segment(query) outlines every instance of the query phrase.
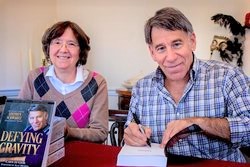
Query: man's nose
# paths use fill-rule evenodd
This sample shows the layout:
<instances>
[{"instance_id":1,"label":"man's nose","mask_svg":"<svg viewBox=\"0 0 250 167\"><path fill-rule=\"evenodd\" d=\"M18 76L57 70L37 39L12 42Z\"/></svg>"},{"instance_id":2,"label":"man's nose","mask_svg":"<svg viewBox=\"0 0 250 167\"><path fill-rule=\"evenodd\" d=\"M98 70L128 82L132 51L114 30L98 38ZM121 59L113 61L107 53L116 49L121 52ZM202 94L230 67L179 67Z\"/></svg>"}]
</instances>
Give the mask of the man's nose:
<instances>
[{"instance_id":1,"label":"man's nose","mask_svg":"<svg viewBox=\"0 0 250 167\"><path fill-rule=\"evenodd\" d=\"M35 123L38 122L38 118L34 118L34 121Z\"/></svg>"},{"instance_id":2,"label":"man's nose","mask_svg":"<svg viewBox=\"0 0 250 167\"><path fill-rule=\"evenodd\" d=\"M168 48L167 51L165 60L169 61L167 62L172 62L176 60L178 56L177 55L175 51L171 48Z\"/></svg>"}]
</instances>

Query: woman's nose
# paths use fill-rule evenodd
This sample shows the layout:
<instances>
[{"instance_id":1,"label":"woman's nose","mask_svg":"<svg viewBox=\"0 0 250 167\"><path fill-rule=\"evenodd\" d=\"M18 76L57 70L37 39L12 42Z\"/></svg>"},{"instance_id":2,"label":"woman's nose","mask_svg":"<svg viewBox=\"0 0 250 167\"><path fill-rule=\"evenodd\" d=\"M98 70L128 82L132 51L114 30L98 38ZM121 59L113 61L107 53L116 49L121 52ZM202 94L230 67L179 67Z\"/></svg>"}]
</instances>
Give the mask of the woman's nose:
<instances>
[{"instance_id":1,"label":"woman's nose","mask_svg":"<svg viewBox=\"0 0 250 167\"><path fill-rule=\"evenodd\" d=\"M60 49L60 51L64 51L62 52L68 51L68 48L66 43L62 43Z\"/></svg>"}]
</instances>

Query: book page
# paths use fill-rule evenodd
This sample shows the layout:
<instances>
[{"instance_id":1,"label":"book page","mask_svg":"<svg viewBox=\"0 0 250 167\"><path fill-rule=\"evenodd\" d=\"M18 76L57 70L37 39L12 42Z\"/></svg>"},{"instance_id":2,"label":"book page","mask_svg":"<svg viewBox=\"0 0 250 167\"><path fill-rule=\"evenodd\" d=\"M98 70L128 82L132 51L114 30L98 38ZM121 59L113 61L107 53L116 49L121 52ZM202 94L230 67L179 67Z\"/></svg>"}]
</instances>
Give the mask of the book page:
<instances>
[{"instance_id":1,"label":"book page","mask_svg":"<svg viewBox=\"0 0 250 167\"><path fill-rule=\"evenodd\" d=\"M156 155L165 156L164 153L164 148L160 148L160 144L154 143L153 144L152 142L151 147L147 146L142 147L138 147L130 146L125 144L122 149L121 152L123 155Z\"/></svg>"}]
</instances>

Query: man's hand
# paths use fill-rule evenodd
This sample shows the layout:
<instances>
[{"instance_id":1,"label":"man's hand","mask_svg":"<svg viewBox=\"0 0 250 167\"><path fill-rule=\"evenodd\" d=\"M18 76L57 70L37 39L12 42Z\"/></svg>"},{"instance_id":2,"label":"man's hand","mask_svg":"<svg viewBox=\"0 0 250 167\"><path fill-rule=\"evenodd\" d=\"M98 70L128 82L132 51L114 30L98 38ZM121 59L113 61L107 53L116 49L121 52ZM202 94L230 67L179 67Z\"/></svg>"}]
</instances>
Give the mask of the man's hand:
<instances>
[{"instance_id":1,"label":"man's hand","mask_svg":"<svg viewBox=\"0 0 250 167\"><path fill-rule=\"evenodd\" d=\"M182 130L188 127L193 124L192 119L184 119L180 120L174 120L168 123L166 129L165 129L161 145L162 148L164 148L168 141L176 134Z\"/></svg>"},{"instance_id":2,"label":"man's hand","mask_svg":"<svg viewBox=\"0 0 250 167\"><path fill-rule=\"evenodd\" d=\"M165 146L170 139L176 134L187 127L193 124L197 124L203 130L205 134L210 136L219 138L224 139L228 141L230 141L230 133L229 124L226 118L217 118L197 117L191 117L193 118L189 118L178 120L174 120L168 123L166 129L165 129L161 145L161 147L165 147Z\"/></svg>"},{"instance_id":3,"label":"man's hand","mask_svg":"<svg viewBox=\"0 0 250 167\"><path fill-rule=\"evenodd\" d=\"M132 121L124 131L124 142L129 145L134 146L144 146L148 144L146 142L148 137L149 139L151 135L151 129L147 127L144 127L143 125L144 131L145 129L145 133L144 135L141 131L140 133L139 126L135 123L133 122Z\"/></svg>"}]
</instances>

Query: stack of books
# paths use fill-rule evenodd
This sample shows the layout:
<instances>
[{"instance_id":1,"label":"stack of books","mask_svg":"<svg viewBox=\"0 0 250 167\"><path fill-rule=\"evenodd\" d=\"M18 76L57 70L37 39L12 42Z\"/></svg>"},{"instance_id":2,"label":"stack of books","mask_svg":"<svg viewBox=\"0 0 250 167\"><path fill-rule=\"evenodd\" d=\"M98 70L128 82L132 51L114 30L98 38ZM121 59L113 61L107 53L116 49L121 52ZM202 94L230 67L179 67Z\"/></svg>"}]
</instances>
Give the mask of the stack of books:
<instances>
[{"instance_id":1,"label":"stack of books","mask_svg":"<svg viewBox=\"0 0 250 167\"><path fill-rule=\"evenodd\" d=\"M51 138L51 142L49 150L49 154L47 162L47 166L48 166L65 156L64 138L64 132L66 124L66 119L63 117L59 117L55 116L53 122L53 128Z\"/></svg>"}]
</instances>

